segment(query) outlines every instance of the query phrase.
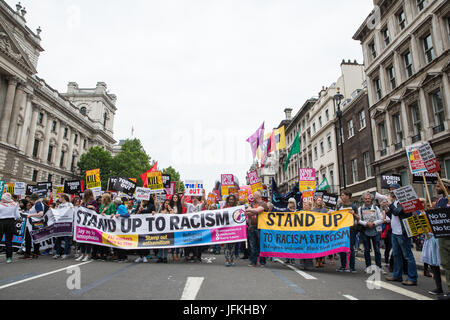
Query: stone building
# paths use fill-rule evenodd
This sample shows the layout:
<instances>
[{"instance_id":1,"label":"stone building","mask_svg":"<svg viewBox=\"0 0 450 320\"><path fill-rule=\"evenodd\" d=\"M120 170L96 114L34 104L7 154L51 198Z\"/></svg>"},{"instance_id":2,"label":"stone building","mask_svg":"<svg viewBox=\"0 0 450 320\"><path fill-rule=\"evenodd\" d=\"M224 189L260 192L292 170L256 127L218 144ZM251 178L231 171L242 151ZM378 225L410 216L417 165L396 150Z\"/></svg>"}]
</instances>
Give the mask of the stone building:
<instances>
[{"instance_id":1,"label":"stone building","mask_svg":"<svg viewBox=\"0 0 450 320\"><path fill-rule=\"evenodd\" d=\"M411 184L412 180L404 147L420 142L429 141L437 156L442 169L442 176L450 177L450 54L450 2L445 0L426 1L412 0L393 1L389 0L374 1L377 10L367 18L357 31L353 38L361 42L363 53L369 100L370 119L372 124L375 152L373 167L379 190L381 185L379 176L383 174L401 174L403 185ZM424 186L414 185L419 196L424 196Z\"/></svg>"},{"instance_id":2,"label":"stone building","mask_svg":"<svg viewBox=\"0 0 450 320\"><path fill-rule=\"evenodd\" d=\"M0 179L9 182L51 182L55 185L76 177L76 165L81 156L93 146L100 146L111 152L115 142L113 135L114 118L116 111L116 96L108 93L106 83L98 82L96 87L91 89L80 89L76 83L70 82L66 93L60 93L52 88L42 79L37 76L37 67L39 56L43 49L40 45L40 28L35 33L27 27L25 17L27 11L18 4L15 11L5 1L0 0Z\"/></svg>"}]
</instances>

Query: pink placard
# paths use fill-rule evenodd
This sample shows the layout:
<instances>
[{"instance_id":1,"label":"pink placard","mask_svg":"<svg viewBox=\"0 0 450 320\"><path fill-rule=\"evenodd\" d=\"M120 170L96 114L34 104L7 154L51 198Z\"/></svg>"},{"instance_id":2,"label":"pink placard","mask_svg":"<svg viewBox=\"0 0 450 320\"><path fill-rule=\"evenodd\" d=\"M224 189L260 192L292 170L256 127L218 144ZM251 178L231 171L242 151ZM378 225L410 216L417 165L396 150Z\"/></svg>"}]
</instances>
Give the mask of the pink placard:
<instances>
[{"instance_id":1,"label":"pink placard","mask_svg":"<svg viewBox=\"0 0 450 320\"><path fill-rule=\"evenodd\" d=\"M211 232L211 239L213 243L216 242L220 242L245 241L247 238L246 229L246 225L242 225L242 226L224 228L216 229L212 229Z\"/></svg>"}]
</instances>

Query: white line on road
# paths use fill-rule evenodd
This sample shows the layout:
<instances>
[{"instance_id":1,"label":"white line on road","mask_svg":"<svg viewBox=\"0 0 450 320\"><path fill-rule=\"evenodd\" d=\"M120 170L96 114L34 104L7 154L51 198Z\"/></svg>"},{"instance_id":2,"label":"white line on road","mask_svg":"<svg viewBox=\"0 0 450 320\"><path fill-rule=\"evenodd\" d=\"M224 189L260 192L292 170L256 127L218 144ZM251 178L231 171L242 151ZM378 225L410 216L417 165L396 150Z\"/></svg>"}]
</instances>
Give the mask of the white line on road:
<instances>
[{"instance_id":1,"label":"white line on road","mask_svg":"<svg viewBox=\"0 0 450 320\"><path fill-rule=\"evenodd\" d=\"M382 281L375 281L367 280L366 282L370 283L374 286L383 288L397 293L417 300L433 300L433 299L411 291L405 289Z\"/></svg>"},{"instance_id":2,"label":"white line on road","mask_svg":"<svg viewBox=\"0 0 450 320\"><path fill-rule=\"evenodd\" d=\"M344 297L350 300L358 300L358 299L350 295L343 295Z\"/></svg>"},{"instance_id":3,"label":"white line on road","mask_svg":"<svg viewBox=\"0 0 450 320\"><path fill-rule=\"evenodd\" d=\"M204 280L204 277L188 277L186 283L181 299L182 300L195 300L196 297Z\"/></svg>"},{"instance_id":4,"label":"white line on road","mask_svg":"<svg viewBox=\"0 0 450 320\"><path fill-rule=\"evenodd\" d=\"M278 262L291 269L295 271L295 272L303 277L308 280L318 280L315 277L307 273L300 270L295 267L288 264L286 264L282 261L276 258L276 259L273 260L276 262Z\"/></svg>"},{"instance_id":5,"label":"white line on road","mask_svg":"<svg viewBox=\"0 0 450 320\"><path fill-rule=\"evenodd\" d=\"M22 280L15 282L2 286L0 286L0 290L16 285L26 282L30 281L43 277L53 274L61 272L72 268L81 266L92 262L93 261L90 261L82 263L76 265L72 265L64 268L53 271L35 276Z\"/></svg>"}]
</instances>

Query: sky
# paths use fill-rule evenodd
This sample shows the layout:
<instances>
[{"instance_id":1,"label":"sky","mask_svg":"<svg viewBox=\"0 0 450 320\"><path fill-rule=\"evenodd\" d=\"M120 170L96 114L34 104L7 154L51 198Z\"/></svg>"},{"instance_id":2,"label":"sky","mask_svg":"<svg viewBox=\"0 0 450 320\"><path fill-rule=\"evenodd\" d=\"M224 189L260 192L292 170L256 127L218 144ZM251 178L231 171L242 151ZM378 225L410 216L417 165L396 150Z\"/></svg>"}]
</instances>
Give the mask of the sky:
<instances>
[{"instance_id":1,"label":"sky","mask_svg":"<svg viewBox=\"0 0 450 320\"><path fill-rule=\"evenodd\" d=\"M38 64L38 75L59 92L66 92L68 82L77 82L80 88L94 88L99 81L106 82L110 93L117 95L117 112L115 116L114 135L116 140L131 138L131 131L134 126L134 136L142 141L145 151L158 163L160 169L171 166L180 172L182 180L203 180L208 193L222 174L232 173L237 176L241 185L245 184L245 176L252 163L252 153L247 140L264 121L267 132L278 126L285 117L284 108L292 108L294 116L306 100L318 94L322 86L329 86L339 78L341 59L363 62L361 44L351 38L373 8L373 0L327 0L315 1L293 0L138 0L131 1L105 0L88 1L84 0L22 0L21 4L27 9L26 21L29 28L34 31L40 26L43 49ZM6 0L13 9L17 1Z\"/></svg>"}]
</instances>

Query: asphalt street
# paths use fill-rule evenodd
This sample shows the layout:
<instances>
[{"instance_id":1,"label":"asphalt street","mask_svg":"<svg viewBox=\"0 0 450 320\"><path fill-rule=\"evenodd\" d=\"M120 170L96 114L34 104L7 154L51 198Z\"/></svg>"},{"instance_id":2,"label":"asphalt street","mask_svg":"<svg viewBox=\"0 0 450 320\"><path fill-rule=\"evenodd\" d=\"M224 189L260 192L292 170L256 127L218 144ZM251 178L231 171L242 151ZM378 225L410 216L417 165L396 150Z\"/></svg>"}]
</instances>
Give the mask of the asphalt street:
<instances>
[{"instance_id":1,"label":"asphalt street","mask_svg":"<svg viewBox=\"0 0 450 320\"><path fill-rule=\"evenodd\" d=\"M365 264L362 258L357 258L357 274L335 272L339 261L332 265L327 261L325 268L303 271L299 265L287 265L282 260L269 261L265 268L248 266L248 260L238 259L235 267L225 267L223 255L204 254L202 263L175 262L167 264L157 264L155 257L147 263L134 263L135 256L129 256L129 262L124 263L93 261L84 263L76 261L72 258L65 260L55 260L50 256L42 256L34 260L18 260L20 256L15 255L12 264L6 264L6 259L3 253L0 257L0 300L8 300L184 300L409 300L419 300L436 299L427 293L434 288L434 280L423 276L423 271L419 271L418 287L406 287L399 283L386 282L382 274L378 280L375 274L371 275L364 273Z\"/></svg>"}]
</instances>

